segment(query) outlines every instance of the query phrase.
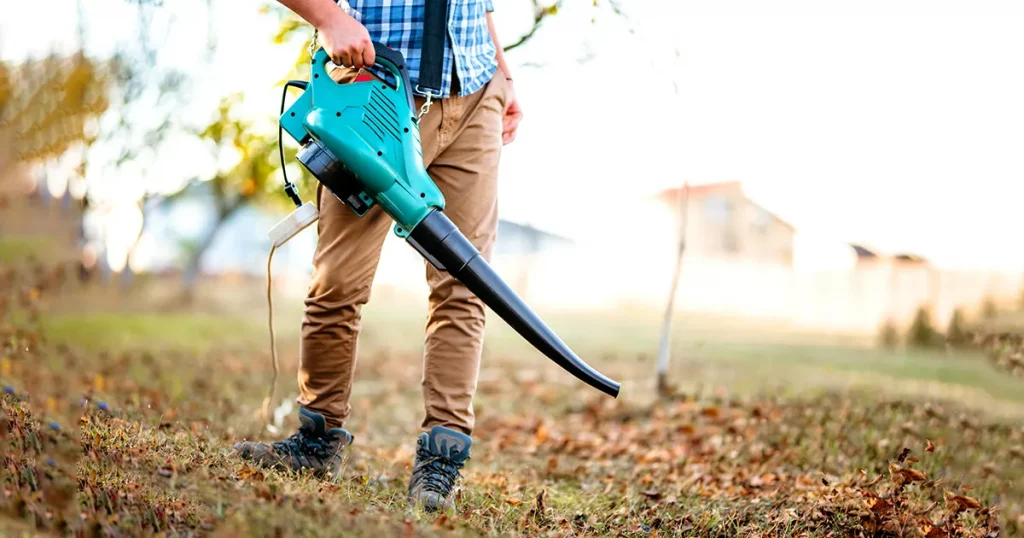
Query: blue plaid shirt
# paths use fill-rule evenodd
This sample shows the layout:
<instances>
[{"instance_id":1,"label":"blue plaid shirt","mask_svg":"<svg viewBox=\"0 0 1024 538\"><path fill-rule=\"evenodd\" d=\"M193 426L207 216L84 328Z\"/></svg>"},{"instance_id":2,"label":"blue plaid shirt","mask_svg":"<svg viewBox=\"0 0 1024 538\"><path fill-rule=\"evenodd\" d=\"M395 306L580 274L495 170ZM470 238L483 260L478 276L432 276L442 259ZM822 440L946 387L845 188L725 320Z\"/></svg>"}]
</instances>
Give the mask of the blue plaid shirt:
<instances>
[{"instance_id":1,"label":"blue plaid shirt","mask_svg":"<svg viewBox=\"0 0 1024 538\"><path fill-rule=\"evenodd\" d=\"M485 13L493 11L493 0L448 0L448 39L445 39L441 94L446 97L451 94L453 66L459 82L459 95L464 96L478 91L490 81L497 69L496 48L490 35ZM414 93L418 83L422 43L425 0L337 0L338 5L367 28L370 38L402 53L405 58Z\"/></svg>"}]
</instances>

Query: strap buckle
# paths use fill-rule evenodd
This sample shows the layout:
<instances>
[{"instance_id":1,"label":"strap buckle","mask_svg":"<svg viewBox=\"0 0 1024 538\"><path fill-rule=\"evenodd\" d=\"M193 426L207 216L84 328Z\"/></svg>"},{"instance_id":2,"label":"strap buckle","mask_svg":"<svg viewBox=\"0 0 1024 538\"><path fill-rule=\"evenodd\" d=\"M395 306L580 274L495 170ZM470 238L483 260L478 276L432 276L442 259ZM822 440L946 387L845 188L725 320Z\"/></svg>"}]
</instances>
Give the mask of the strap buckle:
<instances>
[{"instance_id":1,"label":"strap buckle","mask_svg":"<svg viewBox=\"0 0 1024 538\"><path fill-rule=\"evenodd\" d=\"M418 83L415 87L415 91L425 96L425 101L420 108L417 119L419 119L428 112L434 97L439 99L443 96L439 92L435 93L422 89Z\"/></svg>"}]
</instances>

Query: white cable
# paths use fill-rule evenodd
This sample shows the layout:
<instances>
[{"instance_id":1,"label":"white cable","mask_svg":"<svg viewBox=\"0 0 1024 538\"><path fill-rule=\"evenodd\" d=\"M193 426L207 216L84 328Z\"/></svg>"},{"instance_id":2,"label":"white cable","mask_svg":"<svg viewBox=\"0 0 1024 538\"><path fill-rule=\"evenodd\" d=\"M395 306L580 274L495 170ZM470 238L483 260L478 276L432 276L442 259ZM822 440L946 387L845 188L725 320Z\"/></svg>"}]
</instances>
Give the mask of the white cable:
<instances>
[{"instance_id":1,"label":"white cable","mask_svg":"<svg viewBox=\"0 0 1024 538\"><path fill-rule=\"evenodd\" d=\"M267 293L268 315L268 323L270 338L270 347L272 360L273 372L272 380L269 389L268 394L263 404L263 414L266 425L270 427L272 422L271 411L271 407L275 394L276 385L279 373L279 363L276 346L276 337L273 316L272 285L272 274L271 267L272 259L277 247L276 244L271 247L268 257L267 268Z\"/></svg>"},{"instance_id":2,"label":"white cable","mask_svg":"<svg viewBox=\"0 0 1024 538\"><path fill-rule=\"evenodd\" d=\"M306 202L287 216L269 231L269 235L272 241L272 247L269 252L267 264L267 288L268 324L273 372L272 381L262 408L263 417L268 429L273 430L271 407L273 403L280 368L276 345L276 335L274 326L272 292L272 258L277 248L285 243L304 229L318 220L319 216L316 206L310 202Z\"/></svg>"}]
</instances>

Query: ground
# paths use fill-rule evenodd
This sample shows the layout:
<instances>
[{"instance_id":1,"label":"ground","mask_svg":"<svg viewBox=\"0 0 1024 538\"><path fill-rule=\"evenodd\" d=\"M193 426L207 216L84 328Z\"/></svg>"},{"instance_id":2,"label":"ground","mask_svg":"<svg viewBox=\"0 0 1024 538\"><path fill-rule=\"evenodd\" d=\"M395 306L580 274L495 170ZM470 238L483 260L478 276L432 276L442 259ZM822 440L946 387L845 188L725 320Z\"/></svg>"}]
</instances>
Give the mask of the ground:
<instances>
[{"instance_id":1,"label":"ground","mask_svg":"<svg viewBox=\"0 0 1024 538\"><path fill-rule=\"evenodd\" d=\"M655 393L654 352L657 348L658 313L544 312L551 326L591 364L624 383L621 397L613 400L579 383L530 348L498 320L490 323L476 409L475 444L454 511L435 516L408 508L404 496L421 416L420 355L425 303L402 302L381 292L367 308L350 425L356 441L338 481L254 469L231 456L230 445L241 439L279 439L297 426L294 408L298 300L276 298L282 373L276 386L277 433L267 431L259 413L272 375L261 283L209 282L190 305L172 300L173 283L137 279L134 292L79 286L68 272L62 285L53 265L6 264L0 272L0 383L5 389L0 409L3 463L0 529L12 535L50 531L88 536L151 534L229 536L406 536L444 534L515 536L1017 536L1024 534L1024 380L1007 375L974 350L880 351L855 337L802 334L776 326L686 316L677 322L671 378L677 394L660 398Z\"/></svg>"}]
</instances>

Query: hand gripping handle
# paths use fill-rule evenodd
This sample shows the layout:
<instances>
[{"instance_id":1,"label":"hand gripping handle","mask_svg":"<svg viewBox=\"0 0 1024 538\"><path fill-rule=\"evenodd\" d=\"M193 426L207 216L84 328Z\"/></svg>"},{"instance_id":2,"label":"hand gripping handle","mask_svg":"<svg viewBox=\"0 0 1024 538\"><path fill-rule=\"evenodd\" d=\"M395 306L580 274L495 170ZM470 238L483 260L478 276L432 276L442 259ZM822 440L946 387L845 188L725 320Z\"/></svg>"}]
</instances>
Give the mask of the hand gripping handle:
<instances>
[{"instance_id":1,"label":"hand gripping handle","mask_svg":"<svg viewBox=\"0 0 1024 538\"><path fill-rule=\"evenodd\" d=\"M394 82L390 85L397 91L403 92L407 99L410 110L414 109L413 93L405 60L401 53L386 46L381 43L374 41L375 57L374 67L380 67L391 74L394 78ZM319 79L322 75L326 80L330 80L325 67L330 58L321 46L314 55L312 63L312 70L314 78Z\"/></svg>"}]
</instances>

